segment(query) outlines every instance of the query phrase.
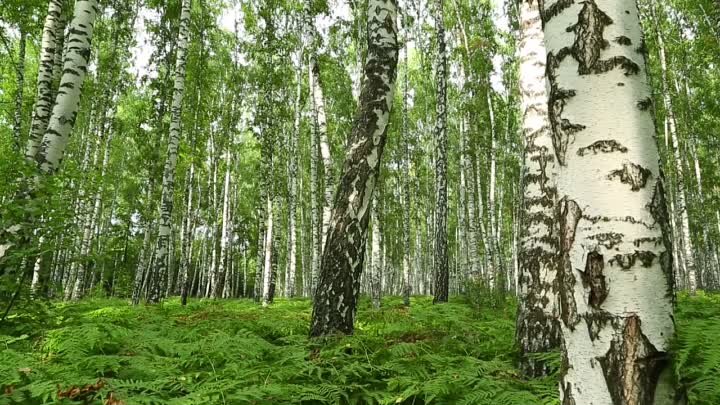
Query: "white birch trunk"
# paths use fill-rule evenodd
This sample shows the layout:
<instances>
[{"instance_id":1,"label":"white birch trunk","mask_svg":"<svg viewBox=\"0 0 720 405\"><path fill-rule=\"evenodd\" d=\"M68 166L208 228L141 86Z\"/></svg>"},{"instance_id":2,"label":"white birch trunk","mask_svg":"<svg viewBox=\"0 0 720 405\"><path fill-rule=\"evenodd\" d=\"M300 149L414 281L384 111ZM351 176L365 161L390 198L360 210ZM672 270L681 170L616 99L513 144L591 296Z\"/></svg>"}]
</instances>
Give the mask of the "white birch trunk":
<instances>
[{"instance_id":1,"label":"white birch trunk","mask_svg":"<svg viewBox=\"0 0 720 405\"><path fill-rule=\"evenodd\" d=\"M52 174L59 170L70 135L75 124L80 104L81 89L87 72L91 49L91 44L96 16L100 12L97 0L76 0L75 5L74 16L71 24L64 61L63 73L54 106L46 129L43 136L37 158L39 168L43 173Z\"/></svg>"},{"instance_id":2,"label":"white birch trunk","mask_svg":"<svg viewBox=\"0 0 720 405\"><path fill-rule=\"evenodd\" d=\"M298 182L297 155L297 147L300 131L302 109L301 105L302 89L302 58L300 57L298 63L298 68L296 76L296 87L295 110L294 125L289 144L289 168L288 223L288 269L286 277L285 292L286 297L291 298L295 296L295 286L297 262L297 231L296 227L297 215L297 196Z\"/></svg>"},{"instance_id":3,"label":"white birch trunk","mask_svg":"<svg viewBox=\"0 0 720 405\"><path fill-rule=\"evenodd\" d=\"M381 227L379 213L378 191L376 192L373 198L371 212L372 234L371 259L370 273L370 290L373 307L378 310L381 305L382 286L381 279L382 275L381 246Z\"/></svg>"},{"instance_id":4,"label":"white birch trunk","mask_svg":"<svg viewBox=\"0 0 720 405\"><path fill-rule=\"evenodd\" d=\"M48 4L48 12L44 23L40 48L40 55L37 84L37 93L32 117L30 134L26 148L25 155L28 160L33 161L39 150L40 143L49 123L53 105L53 83L56 49L62 42L61 38L63 31L57 28L62 26L61 19L63 0L50 0Z\"/></svg>"},{"instance_id":5,"label":"white birch trunk","mask_svg":"<svg viewBox=\"0 0 720 405\"><path fill-rule=\"evenodd\" d=\"M447 302L449 298L449 282L447 221L448 215L447 188L447 61L443 6L444 0L435 0L436 10L435 20L438 40L438 50L436 72L437 91L435 137L435 213L433 269L435 276L435 287L434 302Z\"/></svg>"},{"instance_id":6,"label":"white birch trunk","mask_svg":"<svg viewBox=\"0 0 720 405\"><path fill-rule=\"evenodd\" d=\"M323 162L324 176L324 199L320 246L320 253L321 255L326 241L328 229L332 212L334 186L333 163L327 131L327 122L324 97L320 79L320 73L318 61L313 57L310 62L310 67L312 79L311 86L314 110L314 116L318 133L320 153Z\"/></svg>"},{"instance_id":7,"label":"white birch trunk","mask_svg":"<svg viewBox=\"0 0 720 405\"><path fill-rule=\"evenodd\" d=\"M645 55L636 2L616 0L589 0L581 2L559 0L545 3L543 11L545 42L548 54L549 114L555 157L558 164L558 217L561 261L558 272L558 284L564 365L561 374L561 400L563 404L590 405L632 404L663 405L676 403L668 352L673 333L672 275L667 217L651 105L651 94L645 71Z\"/></svg>"},{"instance_id":8,"label":"white birch trunk","mask_svg":"<svg viewBox=\"0 0 720 405\"><path fill-rule=\"evenodd\" d=\"M175 176L181 132L181 119L182 107L185 89L185 83L191 0L182 0L179 31L178 35L173 97L171 108L170 133L168 142L167 157L164 168L163 175L162 191L157 242L155 252L154 281L150 298L150 302L159 302L161 298L162 285L167 275L169 268L169 260L172 226L172 215L174 195Z\"/></svg>"}]
</instances>

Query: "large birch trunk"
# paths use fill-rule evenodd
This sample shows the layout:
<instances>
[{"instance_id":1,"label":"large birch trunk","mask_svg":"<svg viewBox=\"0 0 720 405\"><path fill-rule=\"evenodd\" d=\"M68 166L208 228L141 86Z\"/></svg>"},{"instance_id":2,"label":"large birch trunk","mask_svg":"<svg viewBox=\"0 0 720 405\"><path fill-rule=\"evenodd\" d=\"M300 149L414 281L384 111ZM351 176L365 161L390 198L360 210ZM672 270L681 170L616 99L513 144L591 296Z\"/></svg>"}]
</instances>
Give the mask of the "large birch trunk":
<instances>
[{"instance_id":1,"label":"large birch trunk","mask_svg":"<svg viewBox=\"0 0 720 405\"><path fill-rule=\"evenodd\" d=\"M74 16L70 27L64 61L63 73L54 106L46 129L41 142L40 149L36 157L40 171L47 174L53 174L59 169L71 133L76 121L80 104L81 91L89 62L91 49L91 44L96 16L100 12L97 0L76 0L75 5Z\"/></svg>"},{"instance_id":2,"label":"large birch trunk","mask_svg":"<svg viewBox=\"0 0 720 405\"><path fill-rule=\"evenodd\" d=\"M548 120L548 97L546 89L546 57L540 12L537 0L524 0L520 5L521 36L519 45L520 59L520 72L519 79L525 155L524 167L522 171L523 194L522 215L523 220L519 254L520 272L518 282L520 303L518 314L516 337L521 355L521 368L527 375L536 376L546 373L545 365L532 359L532 354L547 352L560 347L560 331L557 319L558 312L554 286L558 268L557 252L559 247L557 236L557 223L555 212L557 204L556 167L557 163L553 152L552 135Z\"/></svg>"},{"instance_id":3,"label":"large birch trunk","mask_svg":"<svg viewBox=\"0 0 720 405\"><path fill-rule=\"evenodd\" d=\"M56 56L56 47L62 48L62 6L63 0L50 0L48 4L48 12L44 23L40 48L40 55L37 84L37 93L32 117L30 134L26 148L25 155L28 160L33 161L39 149L41 140L47 128L52 111L54 96L53 86L54 70L58 71L61 69L54 69Z\"/></svg>"},{"instance_id":4,"label":"large birch trunk","mask_svg":"<svg viewBox=\"0 0 720 405\"><path fill-rule=\"evenodd\" d=\"M672 276L670 244L664 195L651 106L651 94L645 71L645 55L636 2L616 0L589 0L577 2L571 0L546 3L542 11L548 67L549 93L549 116L558 171L558 195L559 253L558 288L564 364L561 374L561 400L564 405L663 405L676 403L668 352L673 333Z\"/></svg>"},{"instance_id":5,"label":"large birch trunk","mask_svg":"<svg viewBox=\"0 0 720 405\"><path fill-rule=\"evenodd\" d=\"M150 302L156 303L160 301L163 283L167 276L169 268L169 260L172 229L172 216L174 197L175 176L181 132L181 119L182 107L185 89L185 83L191 0L182 0L178 38L173 97L171 111L170 131L168 143L167 158L164 167L158 233L155 252L155 263L153 273L154 280L152 284L152 291L149 298Z\"/></svg>"},{"instance_id":6,"label":"large birch trunk","mask_svg":"<svg viewBox=\"0 0 720 405\"><path fill-rule=\"evenodd\" d=\"M310 209L311 241L311 272L310 295L314 297L318 279L321 254L321 238L319 232L321 219L318 204L318 167L319 155L317 122L313 123L310 135L310 193L311 205ZM310 97L313 113L316 111L314 97ZM312 89L313 77L311 69L309 79L311 89Z\"/></svg>"},{"instance_id":7,"label":"large birch trunk","mask_svg":"<svg viewBox=\"0 0 720 405\"><path fill-rule=\"evenodd\" d=\"M448 214L447 190L447 61L443 6L444 0L436 0L436 13L435 18L437 30L438 48L436 71L437 95L435 135L435 211L433 268L435 279L434 303L447 302L449 297L449 279L447 222Z\"/></svg>"},{"instance_id":8,"label":"large birch trunk","mask_svg":"<svg viewBox=\"0 0 720 405\"><path fill-rule=\"evenodd\" d=\"M351 334L353 330L362 269L365 256L370 207L385 144L394 91L398 56L397 28L396 24L397 6L394 0L368 0L368 50L358 112L354 120L349 146L332 212L332 218L323 254L317 288L315 294L310 333L313 337L335 334Z\"/></svg>"}]
</instances>

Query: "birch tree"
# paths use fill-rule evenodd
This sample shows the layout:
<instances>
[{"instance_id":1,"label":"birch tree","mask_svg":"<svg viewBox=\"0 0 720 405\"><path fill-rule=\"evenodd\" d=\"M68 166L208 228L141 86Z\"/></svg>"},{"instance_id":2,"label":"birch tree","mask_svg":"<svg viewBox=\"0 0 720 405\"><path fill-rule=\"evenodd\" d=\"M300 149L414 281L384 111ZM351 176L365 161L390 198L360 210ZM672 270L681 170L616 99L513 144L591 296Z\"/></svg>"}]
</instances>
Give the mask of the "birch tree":
<instances>
[{"instance_id":1,"label":"birch tree","mask_svg":"<svg viewBox=\"0 0 720 405\"><path fill-rule=\"evenodd\" d=\"M367 13L367 55L358 110L353 123L353 127L336 197L322 259L317 288L315 294L310 331L310 335L314 337L336 334L351 334L354 330L354 323L366 245L371 202L387 137L387 131L393 100L398 59L397 23L397 5L395 0L368 0Z\"/></svg>"},{"instance_id":2,"label":"birch tree","mask_svg":"<svg viewBox=\"0 0 720 405\"><path fill-rule=\"evenodd\" d=\"M433 268L435 280L435 290L434 303L447 302L449 297L449 278L447 221L448 213L447 190L447 62L443 6L444 0L435 0L435 17L438 45L438 52L435 71L437 90L435 135L435 214L433 258Z\"/></svg>"},{"instance_id":3,"label":"birch tree","mask_svg":"<svg viewBox=\"0 0 720 405\"><path fill-rule=\"evenodd\" d=\"M662 178L660 173L648 82L646 77L643 41L637 6L634 2L589 0L576 4L572 1L545 3L542 10L549 81L548 110L554 154L558 167L558 198L559 250L558 285L564 366L561 375L560 393L563 404L675 404L675 395L667 353L673 334L672 277L670 245Z\"/></svg>"},{"instance_id":4,"label":"birch tree","mask_svg":"<svg viewBox=\"0 0 720 405\"><path fill-rule=\"evenodd\" d=\"M181 131L181 119L182 107L185 89L185 79L189 30L191 0L182 0L177 46L173 95L171 109L170 132L168 142L167 156L163 172L162 189L157 241L154 255L155 259L153 274L152 292L149 298L150 302L158 303L161 298L162 285L168 273L171 235L172 231L172 216L174 195L175 175Z\"/></svg>"}]
</instances>

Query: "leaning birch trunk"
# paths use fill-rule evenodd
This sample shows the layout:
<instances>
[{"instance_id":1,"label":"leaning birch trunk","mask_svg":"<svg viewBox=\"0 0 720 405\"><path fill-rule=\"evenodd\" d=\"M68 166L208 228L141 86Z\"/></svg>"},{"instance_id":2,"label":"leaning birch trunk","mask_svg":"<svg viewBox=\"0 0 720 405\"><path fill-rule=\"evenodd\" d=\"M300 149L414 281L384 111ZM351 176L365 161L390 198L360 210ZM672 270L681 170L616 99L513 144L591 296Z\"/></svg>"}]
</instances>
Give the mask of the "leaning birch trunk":
<instances>
[{"instance_id":1,"label":"leaning birch trunk","mask_svg":"<svg viewBox=\"0 0 720 405\"><path fill-rule=\"evenodd\" d=\"M64 0L49 0L48 10L43 29L40 50L40 58L38 70L37 93L32 117L30 134L26 148L25 155L29 161L33 161L40 147L40 143L49 123L53 105L53 82L56 53L56 47L62 43L62 30L57 28L61 25L62 4Z\"/></svg>"},{"instance_id":2,"label":"leaning birch trunk","mask_svg":"<svg viewBox=\"0 0 720 405\"><path fill-rule=\"evenodd\" d=\"M523 118L522 125L525 146L523 175L522 232L519 255L520 268L518 277L519 303L516 338L520 353L520 363L522 371L530 376L541 376L548 371L544 363L533 360L532 354L547 352L560 347L560 328L556 320L558 311L554 287L558 268L557 252L558 246L555 212L557 204L556 165L548 116L548 97L546 89L546 55L538 0L523 0L520 5L521 36L519 44L520 60L519 83Z\"/></svg>"},{"instance_id":3,"label":"leaning birch trunk","mask_svg":"<svg viewBox=\"0 0 720 405\"><path fill-rule=\"evenodd\" d=\"M695 294L697 289L697 279L693 245L690 232L688 206L687 202L684 170L679 141L675 111L671 98L668 74L668 67L663 35L657 27L657 17L655 9L655 0L652 1L651 9L657 35L661 73L661 79L664 109L667 115L669 132L672 144L673 160L675 170L676 186L676 207L680 225L679 233L680 238L678 242L682 251L682 255L684 259L685 277L690 294Z\"/></svg>"},{"instance_id":4,"label":"leaning birch trunk","mask_svg":"<svg viewBox=\"0 0 720 405\"><path fill-rule=\"evenodd\" d=\"M328 235L323 254L317 288L315 294L310 333L313 337L335 334L353 334L361 274L365 255L370 206L387 137L387 131L393 99L398 58L397 28L396 24L397 6L395 0L368 0L367 16L368 36L367 58L358 111L355 117L348 150L334 204Z\"/></svg>"},{"instance_id":5,"label":"leaning birch trunk","mask_svg":"<svg viewBox=\"0 0 720 405\"><path fill-rule=\"evenodd\" d=\"M408 72L409 66L408 59L407 44L403 47L404 53L405 67L403 81L403 99L402 122L402 133L403 161L402 166L403 174L402 182L403 204L402 214L403 222L402 228L403 248L403 302L405 306L410 306L410 297L412 293L411 262L411 237L410 232L411 210L412 208L410 194L410 158L409 136L408 97L409 85Z\"/></svg>"},{"instance_id":6,"label":"leaning birch trunk","mask_svg":"<svg viewBox=\"0 0 720 405\"><path fill-rule=\"evenodd\" d=\"M324 202L322 218L322 229L320 243L320 254L322 254L326 240L332 212L332 208L334 187L333 163L327 131L327 123L323 91L321 86L319 65L313 56L310 62L312 92L314 111L314 117L318 134L320 150L320 154L323 162L324 178Z\"/></svg>"},{"instance_id":7,"label":"leaning birch trunk","mask_svg":"<svg viewBox=\"0 0 720 405\"><path fill-rule=\"evenodd\" d=\"M447 302L449 297L449 280L447 219L448 215L447 190L447 128L446 124L447 116L446 106L447 102L447 61L443 7L444 0L436 0L436 12L435 19L437 28L438 50L436 72L437 94L437 111L435 131L435 212L433 268L435 276L435 282L434 303Z\"/></svg>"},{"instance_id":8,"label":"leaning birch trunk","mask_svg":"<svg viewBox=\"0 0 720 405\"><path fill-rule=\"evenodd\" d=\"M286 277L285 290L286 297L290 298L294 297L296 288L295 285L297 261L297 242L296 238L297 202L297 175L298 171L297 164L297 146L300 130L302 109L301 105L302 89L302 59L300 56L298 64L298 70L296 76L296 87L295 110L294 125L289 144L289 174L288 215L288 269Z\"/></svg>"},{"instance_id":9,"label":"leaning birch trunk","mask_svg":"<svg viewBox=\"0 0 720 405\"><path fill-rule=\"evenodd\" d=\"M46 174L53 174L59 169L71 133L76 121L80 104L81 91L89 62L94 25L99 9L97 0L78 0L75 4L74 16L69 30L68 43L64 61L63 73L55 102L49 121L48 126L44 133L38 154L36 157L40 171Z\"/></svg>"},{"instance_id":10,"label":"leaning birch trunk","mask_svg":"<svg viewBox=\"0 0 720 405\"><path fill-rule=\"evenodd\" d=\"M593 405L627 404L660 405L676 403L668 350L674 333L672 272L667 213L651 106L651 91L647 80L642 32L636 2L617 0L587 0L577 4L573 1L555 2L543 10L545 43L548 54L549 116L558 171L558 210L560 264L557 283L559 296L563 363L560 392L562 404Z\"/></svg>"},{"instance_id":11,"label":"leaning birch trunk","mask_svg":"<svg viewBox=\"0 0 720 405\"><path fill-rule=\"evenodd\" d=\"M167 157L164 167L158 233L155 252L155 262L153 273L154 281L151 286L152 290L149 298L150 302L156 303L160 301L163 281L168 273L170 248L172 228L172 216L174 193L175 175L181 131L181 114L185 87L185 83L191 0L182 0L176 60L174 86L171 112L170 133L168 142Z\"/></svg>"}]
</instances>

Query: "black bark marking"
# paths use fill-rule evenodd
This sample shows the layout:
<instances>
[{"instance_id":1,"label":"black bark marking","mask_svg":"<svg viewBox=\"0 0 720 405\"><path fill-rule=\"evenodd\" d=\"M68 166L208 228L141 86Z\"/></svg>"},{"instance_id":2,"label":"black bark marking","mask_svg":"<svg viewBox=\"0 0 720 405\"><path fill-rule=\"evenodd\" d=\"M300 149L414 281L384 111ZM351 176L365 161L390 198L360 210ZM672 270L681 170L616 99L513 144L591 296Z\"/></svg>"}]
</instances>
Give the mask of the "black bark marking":
<instances>
[{"instance_id":1,"label":"black bark marking","mask_svg":"<svg viewBox=\"0 0 720 405\"><path fill-rule=\"evenodd\" d=\"M642 332L641 321L637 315L631 315L630 317L616 320L613 326L622 333L616 333L605 356L598 358L614 405L653 405L655 392L660 375L669 364L669 356L663 352L659 352Z\"/></svg>"},{"instance_id":2,"label":"black bark marking","mask_svg":"<svg viewBox=\"0 0 720 405\"><path fill-rule=\"evenodd\" d=\"M620 45L627 46L631 46L632 44L632 40L626 36L619 36L613 41Z\"/></svg>"},{"instance_id":3,"label":"black bark marking","mask_svg":"<svg viewBox=\"0 0 720 405\"><path fill-rule=\"evenodd\" d=\"M561 262L558 268L558 294L560 299L561 313L561 318L566 326L573 329L579 321L574 294L576 280L570 260L569 253L573 246L577 230L577 226L582 216L582 211L576 202L565 197L560 202L558 208L559 211L560 253Z\"/></svg>"},{"instance_id":4,"label":"black bark marking","mask_svg":"<svg viewBox=\"0 0 720 405\"><path fill-rule=\"evenodd\" d=\"M639 101L638 101L637 105L640 110L643 111L647 111L651 109L653 105L652 97L648 97L644 99Z\"/></svg>"},{"instance_id":5,"label":"black bark marking","mask_svg":"<svg viewBox=\"0 0 720 405\"><path fill-rule=\"evenodd\" d=\"M628 270L632 268L636 263L639 260L643 268L647 268L651 267L654 261L658 256L654 252L648 251L640 251L636 250L636 251L632 253L622 254L615 255L609 262L611 266L616 265L624 270Z\"/></svg>"},{"instance_id":6,"label":"black bark marking","mask_svg":"<svg viewBox=\"0 0 720 405\"><path fill-rule=\"evenodd\" d=\"M608 296L608 288L605 277L603 273L604 265L604 257L596 252L590 252L587 257L585 270L582 274L583 287L590 289L588 300L588 304L595 309L599 309L602 304Z\"/></svg>"},{"instance_id":7,"label":"black bark marking","mask_svg":"<svg viewBox=\"0 0 720 405\"><path fill-rule=\"evenodd\" d=\"M605 311L593 311L587 313L583 315L583 319L584 319L588 329L588 334L592 341L594 341L598 339L601 331L613 320L613 316L609 313Z\"/></svg>"},{"instance_id":8,"label":"black bark marking","mask_svg":"<svg viewBox=\"0 0 720 405\"><path fill-rule=\"evenodd\" d=\"M597 240L599 244L603 246L607 249L611 249L620 244L624 236L623 234L612 232L602 233L593 235L588 238L591 239Z\"/></svg>"},{"instance_id":9,"label":"black bark marking","mask_svg":"<svg viewBox=\"0 0 720 405\"><path fill-rule=\"evenodd\" d=\"M600 59L601 51L608 47L609 43L603 36L606 27L613 24L613 20L597 6L594 0L587 0L583 2L583 7L578 16L578 21L575 25L568 27L566 31L575 33L575 41L571 47L561 49L558 54L559 63L567 56L572 56L578 63L578 73L581 75L600 74L608 72L618 67L624 68L626 77L640 73L640 66L625 56L615 56L604 60Z\"/></svg>"},{"instance_id":10,"label":"black bark marking","mask_svg":"<svg viewBox=\"0 0 720 405\"><path fill-rule=\"evenodd\" d=\"M544 4L544 0L541 0L539 6L542 16L543 25L551 20L554 17L558 15L571 6L576 2L573 0L559 0L545 10Z\"/></svg>"},{"instance_id":11,"label":"black bark marking","mask_svg":"<svg viewBox=\"0 0 720 405\"><path fill-rule=\"evenodd\" d=\"M593 154L618 152L623 153L627 153L628 149L624 146L615 140L599 140L588 146L584 147L578 149L577 154L580 156L584 156L592 152Z\"/></svg>"},{"instance_id":12,"label":"black bark marking","mask_svg":"<svg viewBox=\"0 0 720 405\"><path fill-rule=\"evenodd\" d=\"M621 183L628 184L630 185L632 191L638 191L645 187L649 178L652 176L652 172L648 169L630 162L625 162L622 169L612 171L607 177L610 180L619 177Z\"/></svg>"},{"instance_id":13,"label":"black bark marking","mask_svg":"<svg viewBox=\"0 0 720 405\"><path fill-rule=\"evenodd\" d=\"M560 88L557 82L557 75L556 71L559 67L559 58L550 53L548 59L546 70L549 83L551 87L549 95L548 117L551 125L553 145L556 157L558 162L561 166L565 166L567 149L571 138L576 133L586 129L584 125L573 123L561 116L563 112L568 100L576 95L575 91Z\"/></svg>"}]
</instances>

